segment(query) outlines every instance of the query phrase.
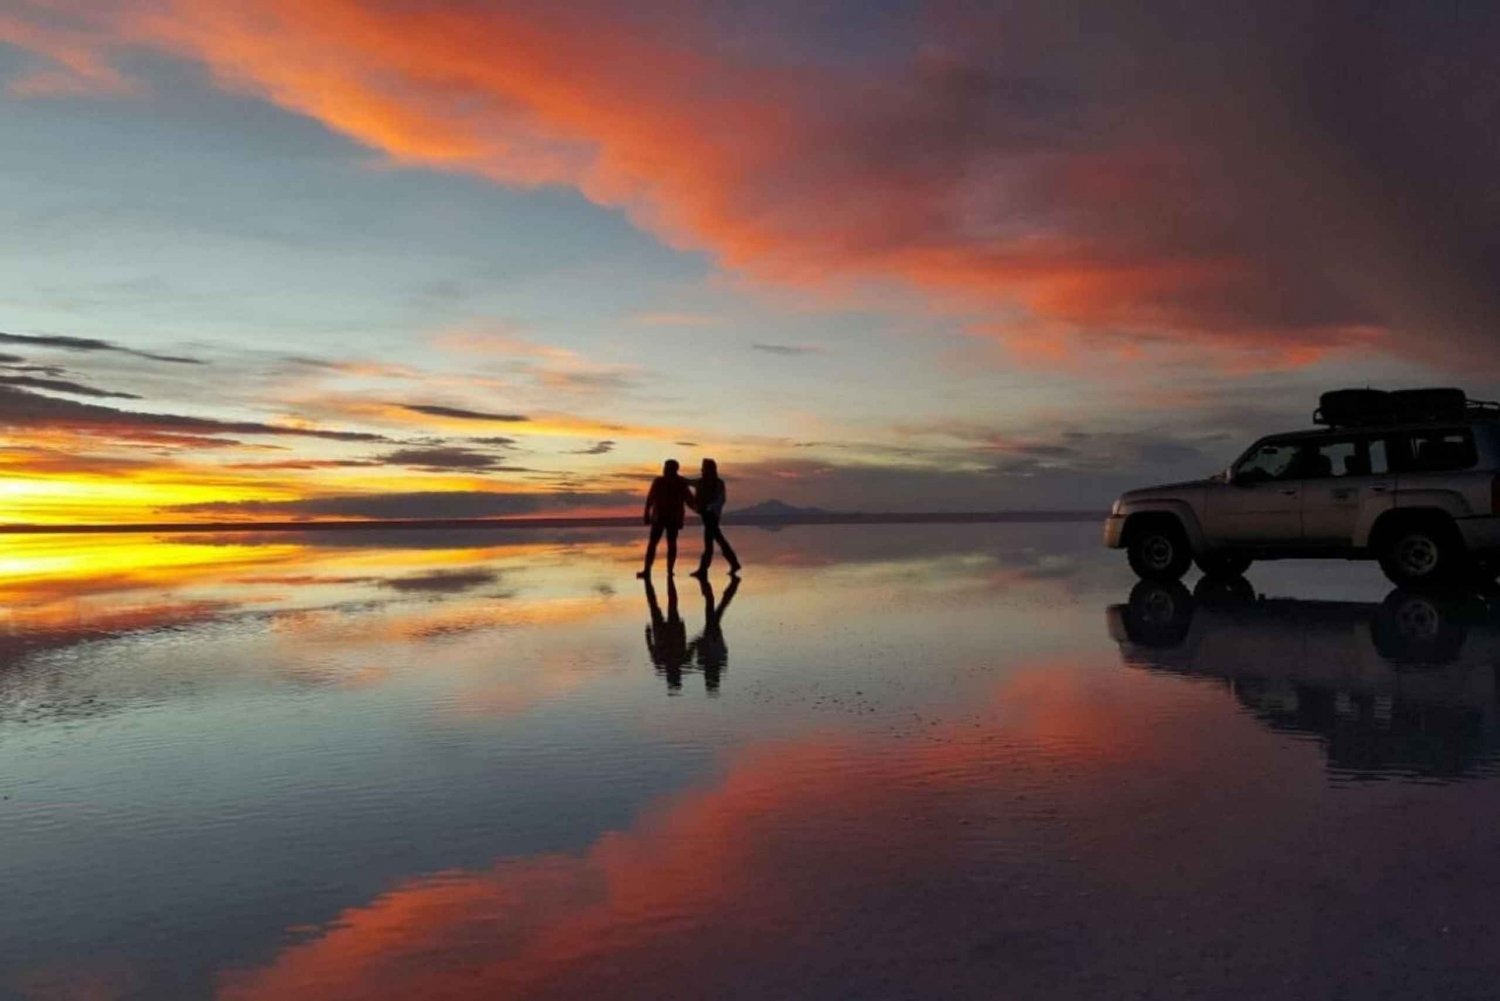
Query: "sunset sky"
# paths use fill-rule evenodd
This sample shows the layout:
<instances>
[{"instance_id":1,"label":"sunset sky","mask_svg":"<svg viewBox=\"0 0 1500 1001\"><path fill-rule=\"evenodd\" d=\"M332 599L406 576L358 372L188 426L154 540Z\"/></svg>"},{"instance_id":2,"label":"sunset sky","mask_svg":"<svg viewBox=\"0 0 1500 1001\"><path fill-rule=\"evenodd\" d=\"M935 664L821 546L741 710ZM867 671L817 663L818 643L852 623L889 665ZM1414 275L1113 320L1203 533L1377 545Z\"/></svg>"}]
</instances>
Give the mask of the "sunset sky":
<instances>
[{"instance_id":1,"label":"sunset sky","mask_svg":"<svg viewBox=\"0 0 1500 1001\"><path fill-rule=\"evenodd\" d=\"M1323 387L1458 383L1499 397L1500 289L1500 9L1480 3L1202 2L513 3L410 0L0 0L0 521L477 516L630 511L662 458L719 458L736 508L764 499L877 511L1098 508L1122 487L1213 472L1257 434L1303 425Z\"/></svg>"}]
</instances>

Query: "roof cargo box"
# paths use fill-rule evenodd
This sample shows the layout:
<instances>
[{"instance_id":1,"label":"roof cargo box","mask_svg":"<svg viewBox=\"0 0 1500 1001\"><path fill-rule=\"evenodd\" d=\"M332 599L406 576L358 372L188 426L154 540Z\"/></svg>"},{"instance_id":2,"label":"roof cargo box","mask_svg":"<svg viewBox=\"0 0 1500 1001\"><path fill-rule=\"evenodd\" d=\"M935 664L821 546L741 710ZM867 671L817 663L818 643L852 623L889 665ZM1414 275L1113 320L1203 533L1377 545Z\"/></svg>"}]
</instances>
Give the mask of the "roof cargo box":
<instances>
[{"instance_id":1,"label":"roof cargo box","mask_svg":"<svg viewBox=\"0 0 1500 1001\"><path fill-rule=\"evenodd\" d=\"M1394 413L1392 394L1381 390L1363 388L1337 390L1325 392L1320 396L1320 406L1314 414L1314 422L1335 426L1373 424L1392 420Z\"/></svg>"},{"instance_id":2,"label":"roof cargo box","mask_svg":"<svg viewBox=\"0 0 1500 1001\"><path fill-rule=\"evenodd\" d=\"M1389 395L1397 421L1459 421L1465 418L1468 407L1467 395L1461 388L1423 388L1392 391Z\"/></svg>"}]
</instances>

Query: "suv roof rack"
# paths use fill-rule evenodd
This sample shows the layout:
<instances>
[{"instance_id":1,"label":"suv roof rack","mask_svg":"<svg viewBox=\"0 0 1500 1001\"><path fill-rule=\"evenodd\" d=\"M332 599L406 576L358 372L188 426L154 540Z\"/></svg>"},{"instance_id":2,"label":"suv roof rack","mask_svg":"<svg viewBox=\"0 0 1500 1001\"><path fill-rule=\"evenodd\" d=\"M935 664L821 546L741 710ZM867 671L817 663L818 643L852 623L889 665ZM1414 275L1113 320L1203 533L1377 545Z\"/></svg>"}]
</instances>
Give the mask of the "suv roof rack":
<instances>
[{"instance_id":1,"label":"suv roof rack","mask_svg":"<svg viewBox=\"0 0 1500 1001\"><path fill-rule=\"evenodd\" d=\"M1424 388L1387 391L1363 388L1328 391L1322 394L1319 407L1313 413L1314 423L1333 428L1383 426L1400 424L1444 423L1500 419L1500 402L1472 399L1462 390L1454 388Z\"/></svg>"}]
</instances>

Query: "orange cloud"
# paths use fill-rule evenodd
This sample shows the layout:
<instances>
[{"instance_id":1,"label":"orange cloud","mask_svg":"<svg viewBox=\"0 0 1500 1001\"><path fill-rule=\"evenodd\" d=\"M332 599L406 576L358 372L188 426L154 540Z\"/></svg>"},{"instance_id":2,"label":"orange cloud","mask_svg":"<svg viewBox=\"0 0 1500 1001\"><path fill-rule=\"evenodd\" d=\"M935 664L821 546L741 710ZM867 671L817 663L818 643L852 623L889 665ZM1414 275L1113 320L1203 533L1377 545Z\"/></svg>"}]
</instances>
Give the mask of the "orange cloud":
<instances>
[{"instance_id":1,"label":"orange cloud","mask_svg":"<svg viewBox=\"0 0 1500 1001\"><path fill-rule=\"evenodd\" d=\"M1211 165L1162 140L1160 149L1142 149L1138 138L1110 136L1100 150L1046 145L1025 137L1046 126L1026 102L955 57L917 55L882 76L812 60L772 60L735 45L704 16L673 6L670 17L594 4L379 4L349 0L158 0L129 8L110 24L117 42L151 46L205 62L224 86L263 95L408 164L475 173L509 185L572 185L596 202L618 208L674 246L710 249L726 266L778 282L818 286L871 279L915 285L943 307L1002 317L982 326L1030 357L1056 362L1144 337L1235 345L1290 344L1287 363L1315 360L1323 350L1364 343L1371 324L1359 310L1313 309L1278 283L1256 248L1239 247L1207 207L1196 216L1185 206L1223 195L1182 187L1211 176ZM70 51L14 32L20 42L74 64ZM1026 317L1054 326L1045 341L1027 336ZM85 24L104 15L77 7ZM1078 330L1102 336L1078 342Z\"/></svg>"}]
</instances>

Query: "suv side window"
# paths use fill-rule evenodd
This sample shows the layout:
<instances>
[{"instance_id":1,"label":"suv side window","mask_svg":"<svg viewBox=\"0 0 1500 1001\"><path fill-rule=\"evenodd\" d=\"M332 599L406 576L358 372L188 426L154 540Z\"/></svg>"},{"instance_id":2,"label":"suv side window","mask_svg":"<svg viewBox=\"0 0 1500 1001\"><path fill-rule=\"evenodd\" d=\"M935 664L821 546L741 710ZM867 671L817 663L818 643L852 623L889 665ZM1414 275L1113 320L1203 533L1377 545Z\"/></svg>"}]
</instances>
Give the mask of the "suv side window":
<instances>
[{"instance_id":1,"label":"suv side window","mask_svg":"<svg viewBox=\"0 0 1500 1001\"><path fill-rule=\"evenodd\" d=\"M1477 463L1478 458L1472 434L1469 429L1435 429L1409 432L1402 465L1405 472L1446 472L1472 468Z\"/></svg>"},{"instance_id":2,"label":"suv side window","mask_svg":"<svg viewBox=\"0 0 1500 1001\"><path fill-rule=\"evenodd\" d=\"M1355 438L1323 441L1316 444L1314 454L1299 463L1306 469L1302 478L1384 475L1389 472L1385 441L1380 438Z\"/></svg>"}]
</instances>

